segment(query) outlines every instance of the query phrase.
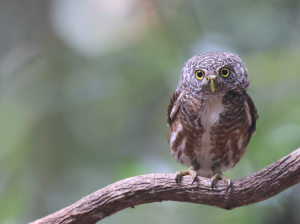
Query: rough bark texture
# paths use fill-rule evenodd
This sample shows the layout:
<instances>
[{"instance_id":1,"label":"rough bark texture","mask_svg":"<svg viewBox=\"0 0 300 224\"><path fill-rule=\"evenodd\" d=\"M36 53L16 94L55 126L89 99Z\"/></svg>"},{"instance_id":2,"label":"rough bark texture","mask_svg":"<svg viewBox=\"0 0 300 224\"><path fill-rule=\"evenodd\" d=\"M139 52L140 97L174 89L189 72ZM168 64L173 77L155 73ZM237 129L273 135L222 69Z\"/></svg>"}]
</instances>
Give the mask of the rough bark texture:
<instances>
[{"instance_id":1,"label":"rough bark texture","mask_svg":"<svg viewBox=\"0 0 300 224\"><path fill-rule=\"evenodd\" d=\"M123 209L146 203L166 201L166 200L173 201L188 202L213 206L225 209L231 209L259 202L267 199L300 182L300 149L297 149L288 155L259 171L247 177L237 180L232 181L232 188L227 193L225 183L219 181L213 191L210 187L210 179L199 176L192 186L191 183L191 177L187 176L182 178L178 186L174 180L175 174L162 174L158 173L133 177L122 180L112 184L85 197L68 207L33 222L30 224L39 224L43 223L52 224L67 224L71 223L84 224L89 224L94 223Z\"/></svg>"}]
</instances>

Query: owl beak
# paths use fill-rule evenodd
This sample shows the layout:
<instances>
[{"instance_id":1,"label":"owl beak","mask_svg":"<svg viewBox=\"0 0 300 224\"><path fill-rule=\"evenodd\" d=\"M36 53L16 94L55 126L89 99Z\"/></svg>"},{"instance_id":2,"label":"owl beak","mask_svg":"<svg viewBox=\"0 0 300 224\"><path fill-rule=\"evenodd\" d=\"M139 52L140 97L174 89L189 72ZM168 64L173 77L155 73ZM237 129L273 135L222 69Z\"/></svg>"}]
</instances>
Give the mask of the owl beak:
<instances>
[{"instance_id":1,"label":"owl beak","mask_svg":"<svg viewBox=\"0 0 300 224\"><path fill-rule=\"evenodd\" d=\"M210 87L212 92L214 93L215 92L216 82L217 76L215 75L210 75L206 78L208 83L210 83Z\"/></svg>"},{"instance_id":2,"label":"owl beak","mask_svg":"<svg viewBox=\"0 0 300 224\"><path fill-rule=\"evenodd\" d=\"M215 92L215 83L214 79L211 79L210 82L210 87L213 93Z\"/></svg>"}]
</instances>

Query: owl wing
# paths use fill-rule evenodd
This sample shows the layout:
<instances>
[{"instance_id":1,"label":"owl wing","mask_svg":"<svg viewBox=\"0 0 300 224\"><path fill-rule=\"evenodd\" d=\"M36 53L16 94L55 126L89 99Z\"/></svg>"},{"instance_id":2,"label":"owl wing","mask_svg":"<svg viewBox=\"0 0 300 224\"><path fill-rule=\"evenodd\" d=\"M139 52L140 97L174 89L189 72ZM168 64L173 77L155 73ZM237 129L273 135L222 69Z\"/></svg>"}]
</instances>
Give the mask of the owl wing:
<instances>
[{"instance_id":1,"label":"owl wing","mask_svg":"<svg viewBox=\"0 0 300 224\"><path fill-rule=\"evenodd\" d=\"M171 98L168 108L167 115L167 123L169 127L171 125L174 120L177 114L177 112L181 103L181 98L182 94L178 91L176 91Z\"/></svg>"},{"instance_id":2,"label":"owl wing","mask_svg":"<svg viewBox=\"0 0 300 224\"><path fill-rule=\"evenodd\" d=\"M247 116L247 117L249 124L250 125L248 130L249 134L249 141L250 139L252 134L255 134L256 128L256 121L259 117L257 111L257 110L250 96L244 91L245 108Z\"/></svg>"}]
</instances>

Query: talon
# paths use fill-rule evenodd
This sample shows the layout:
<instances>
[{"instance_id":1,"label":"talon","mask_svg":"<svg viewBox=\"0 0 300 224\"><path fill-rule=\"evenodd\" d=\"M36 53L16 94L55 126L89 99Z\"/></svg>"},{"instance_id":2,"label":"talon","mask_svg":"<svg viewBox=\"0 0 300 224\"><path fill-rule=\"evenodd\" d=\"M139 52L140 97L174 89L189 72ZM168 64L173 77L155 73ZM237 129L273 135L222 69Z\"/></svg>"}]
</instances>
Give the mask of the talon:
<instances>
[{"instance_id":1,"label":"talon","mask_svg":"<svg viewBox=\"0 0 300 224\"><path fill-rule=\"evenodd\" d=\"M211 187L213 191L213 188L217 181L218 180L220 179L220 175L221 174L217 173L211 178Z\"/></svg>"},{"instance_id":2,"label":"talon","mask_svg":"<svg viewBox=\"0 0 300 224\"><path fill-rule=\"evenodd\" d=\"M175 175L175 180L178 185L179 179L181 176L190 175L192 178L192 184L193 184L197 176L197 172L191 167L189 169L180 171L177 171Z\"/></svg>"},{"instance_id":3,"label":"talon","mask_svg":"<svg viewBox=\"0 0 300 224\"><path fill-rule=\"evenodd\" d=\"M193 180L191 186L193 184L196 179L197 175L196 174L198 173L194 172L193 175Z\"/></svg>"},{"instance_id":4,"label":"talon","mask_svg":"<svg viewBox=\"0 0 300 224\"><path fill-rule=\"evenodd\" d=\"M231 186L231 182L230 179L221 173L215 173L211 180L211 185L212 191L215 184L216 184L217 180L221 180L225 182L227 184L226 191L227 192Z\"/></svg>"},{"instance_id":5,"label":"talon","mask_svg":"<svg viewBox=\"0 0 300 224\"><path fill-rule=\"evenodd\" d=\"M231 186L231 182L229 178L228 177L228 182L226 192L228 191Z\"/></svg>"},{"instance_id":6,"label":"talon","mask_svg":"<svg viewBox=\"0 0 300 224\"><path fill-rule=\"evenodd\" d=\"M212 177L211 182L211 187L213 191L214 182L214 179Z\"/></svg>"},{"instance_id":7,"label":"talon","mask_svg":"<svg viewBox=\"0 0 300 224\"><path fill-rule=\"evenodd\" d=\"M175 180L178 186L178 173L176 173L175 178Z\"/></svg>"}]
</instances>

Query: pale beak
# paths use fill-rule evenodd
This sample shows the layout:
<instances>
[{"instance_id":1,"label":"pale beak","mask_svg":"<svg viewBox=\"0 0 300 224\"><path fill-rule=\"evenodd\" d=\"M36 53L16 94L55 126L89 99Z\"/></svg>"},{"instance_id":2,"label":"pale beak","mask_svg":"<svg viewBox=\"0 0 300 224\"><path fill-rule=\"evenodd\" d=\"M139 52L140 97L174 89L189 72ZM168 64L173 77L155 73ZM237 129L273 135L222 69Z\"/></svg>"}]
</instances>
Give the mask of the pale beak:
<instances>
[{"instance_id":1,"label":"pale beak","mask_svg":"<svg viewBox=\"0 0 300 224\"><path fill-rule=\"evenodd\" d=\"M214 79L211 79L210 82L210 87L213 93L215 92L215 83Z\"/></svg>"}]
</instances>

